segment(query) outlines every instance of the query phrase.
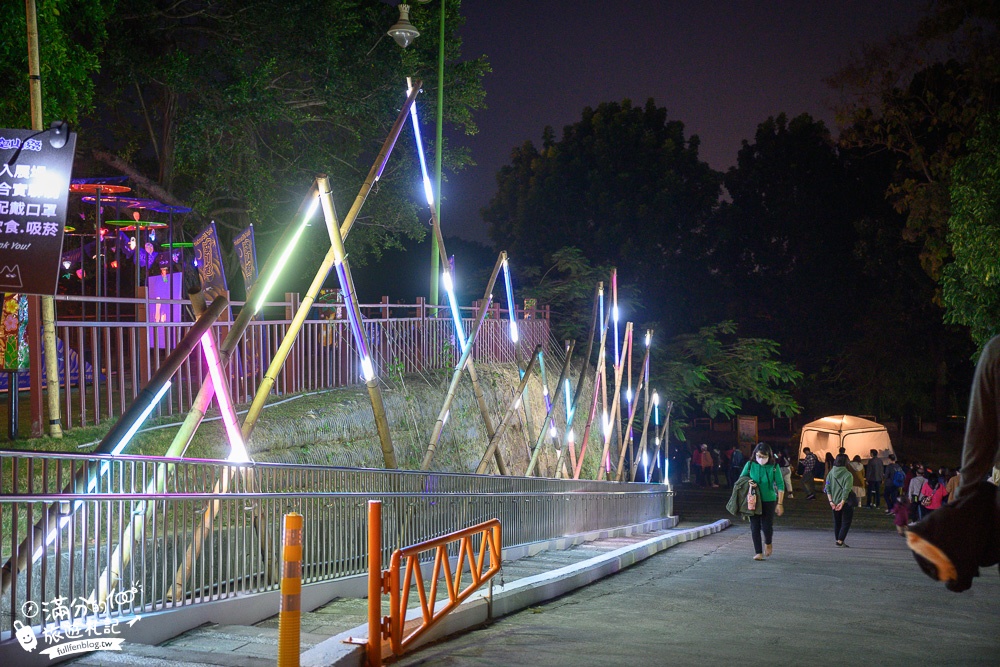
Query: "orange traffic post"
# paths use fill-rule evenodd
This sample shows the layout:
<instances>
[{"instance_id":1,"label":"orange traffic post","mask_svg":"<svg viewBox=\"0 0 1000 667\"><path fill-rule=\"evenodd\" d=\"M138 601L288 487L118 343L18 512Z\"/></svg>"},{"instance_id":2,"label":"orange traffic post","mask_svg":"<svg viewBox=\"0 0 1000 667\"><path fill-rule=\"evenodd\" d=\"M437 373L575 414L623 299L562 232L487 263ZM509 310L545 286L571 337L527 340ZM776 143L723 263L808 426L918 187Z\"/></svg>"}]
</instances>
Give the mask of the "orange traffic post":
<instances>
[{"instance_id":1,"label":"orange traffic post","mask_svg":"<svg viewBox=\"0 0 1000 667\"><path fill-rule=\"evenodd\" d=\"M368 600L368 615L369 635L367 645L366 658L368 667L379 667L382 663L382 640L383 636L382 607L383 576L381 566L381 500L368 500L368 539L369 561Z\"/></svg>"},{"instance_id":2,"label":"orange traffic post","mask_svg":"<svg viewBox=\"0 0 1000 667\"><path fill-rule=\"evenodd\" d=\"M284 516L283 536L281 592L278 635L278 667L299 667L300 649L302 556L303 515L296 513L290 513Z\"/></svg>"}]
</instances>

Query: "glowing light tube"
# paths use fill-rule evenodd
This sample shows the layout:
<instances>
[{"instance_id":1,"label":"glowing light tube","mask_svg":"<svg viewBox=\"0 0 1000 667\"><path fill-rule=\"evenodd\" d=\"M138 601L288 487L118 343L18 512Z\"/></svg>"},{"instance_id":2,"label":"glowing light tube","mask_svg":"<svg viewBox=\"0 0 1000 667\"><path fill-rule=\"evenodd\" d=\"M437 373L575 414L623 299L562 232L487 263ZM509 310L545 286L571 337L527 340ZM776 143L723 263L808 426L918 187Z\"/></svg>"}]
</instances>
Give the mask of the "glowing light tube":
<instances>
[{"instance_id":1,"label":"glowing light tube","mask_svg":"<svg viewBox=\"0 0 1000 667\"><path fill-rule=\"evenodd\" d=\"M111 450L109 454L116 455L123 450L172 384L168 380L156 394L134 421ZM40 558L45 548L54 542L63 528L72 520L72 515L61 517L57 526L46 536L44 545L39 547L32 555L32 560L36 561ZM107 462L102 462L97 473L88 483L88 492L94 492L99 482L109 467ZM82 501L75 501L72 508L73 513L82 505Z\"/></svg>"},{"instance_id":2,"label":"glowing light tube","mask_svg":"<svg viewBox=\"0 0 1000 667\"><path fill-rule=\"evenodd\" d=\"M450 308L456 329L456 335L460 346L460 350L465 351L466 339L460 313L454 291L454 287L450 271L445 271L442 275L442 282L449 300Z\"/></svg>"},{"instance_id":3,"label":"glowing light tube","mask_svg":"<svg viewBox=\"0 0 1000 667\"><path fill-rule=\"evenodd\" d=\"M246 463L249 459L241 429L228 389L228 384L224 384L223 371L215 338L209 329L201 338L202 348L204 353L215 390L215 396L219 404L221 414L228 436L230 447L229 461Z\"/></svg>"},{"instance_id":4,"label":"glowing light tube","mask_svg":"<svg viewBox=\"0 0 1000 667\"><path fill-rule=\"evenodd\" d=\"M418 120L418 114L415 100L410 107L410 112L418 153L425 196L432 213L435 211L435 200L434 193L427 167ZM454 287L450 271L445 270L442 275L442 280L448 299L456 329L456 336L460 350L464 351L466 344L466 336L462 325L460 313L454 291ZM407 92L408 96L412 93L412 87L408 86Z\"/></svg>"},{"instance_id":5,"label":"glowing light tube","mask_svg":"<svg viewBox=\"0 0 1000 667\"><path fill-rule=\"evenodd\" d=\"M144 407L142 411L110 451L110 454L115 455L119 454L124 448L135 434L166 392L171 387L171 382L167 379L148 404Z\"/></svg>"},{"instance_id":6,"label":"glowing light tube","mask_svg":"<svg viewBox=\"0 0 1000 667\"><path fill-rule=\"evenodd\" d=\"M366 342L361 330L361 324L358 320L355 310L355 297L352 292L344 270L342 262L337 262L336 268L343 294L345 307L355 341L358 347L361 363L363 379L367 382L374 378L374 369Z\"/></svg>"},{"instance_id":7,"label":"glowing light tube","mask_svg":"<svg viewBox=\"0 0 1000 667\"><path fill-rule=\"evenodd\" d=\"M419 130L419 126L416 101L410 107L410 111L421 169L425 197L432 210L435 208L434 200L435 201L433 189L427 167L421 134ZM407 94L410 95L412 91L412 87L408 87Z\"/></svg>"},{"instance_id":8,"label":"glowing light tube","mask_svg":"<svg viewBox=\"0 0 1000 667\"><path fill-rule=\"evenodd\" d=\"M619 314L617 299L617 280L616 271L612 271L612 317L614 328L614 333L615 365L618 366L619 352L619 334L618 330Z\"/></svg>"},{"instance_id":9,"label":"glowing light tube","mask_svg":"<svg viewBox=\"0 0 1000 667\"><path fill-rule=\"evenodd\" d=\"M516 305L513 298L512 284L508 262L505 258L503 263L503 267L509 314L509 320L510 336L512 343L517 344L519 340L519 336L516 313Z\"/></svg>"},{"instance_id":10,"label":"glowing light tube","mask_svg":"<svg viewBox=\"0 0 1000 667\"><path fill-rule=\"evenodd\" d=\"M319 206L319 198L317 196L307 210L301 221L294 235L279 256L276 264L274 270L270 272L263 286L260 297L254 306L254 314L258 313L263 306L270 292L291 255L309 222Z\"/></svg>"},{"instance_id":11,"label":"glowing light tube","mask_svg":"<svg viewBox=\"0 0 1000 667\"><path fill-rule=\"evenodd\" d=\"M573 417L573 413L571 393L570 382L569 378L566 378L564 382L565 386L564 392L566 409L566 417L567 423L571 422Z\"/></svg>"}]
</instances>

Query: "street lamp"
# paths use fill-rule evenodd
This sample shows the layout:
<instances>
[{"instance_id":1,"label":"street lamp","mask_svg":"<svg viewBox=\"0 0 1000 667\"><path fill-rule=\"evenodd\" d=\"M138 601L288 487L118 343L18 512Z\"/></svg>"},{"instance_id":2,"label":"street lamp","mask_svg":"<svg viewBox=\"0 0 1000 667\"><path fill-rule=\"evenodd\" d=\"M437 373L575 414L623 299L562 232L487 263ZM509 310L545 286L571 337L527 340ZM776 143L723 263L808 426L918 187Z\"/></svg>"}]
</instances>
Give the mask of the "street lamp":
<instances>
[{"instance_id":1,"label":"street lamp","mask_svg":"<svg viewBox=\"0 0 1000 667\"><path fill-rule=\"evenodd\" d=\"M440 0L438 79L438 88L436 118L435 171L435 211L439 227L441 219L441 184L443 129L443 93L444 83L445 0ZM410 5L406 4L399 4L399 20L388 30L388 34L404 49L418 37L420 33L409 22ZM440 272L439 257L439 250L436 236L432 235L431 242L431 268L429 301L430 305L437 305L439 301L438 277ZM423 5L431 0L418 0Z\"/></svg>"},{"instance_id":2,"label":"street lamp","mask_svg":"<svg viewBox=\"0 0 1000 667\"><path fill-rule=\"evenodd\" d=\"M409 13L410 7L406 4L401 4L398 6L399 12L399 20L389 29L387 34L393 38L400 47L406 48L421 34L412 25L409 21Z\"/></svg>"}]
</instances>

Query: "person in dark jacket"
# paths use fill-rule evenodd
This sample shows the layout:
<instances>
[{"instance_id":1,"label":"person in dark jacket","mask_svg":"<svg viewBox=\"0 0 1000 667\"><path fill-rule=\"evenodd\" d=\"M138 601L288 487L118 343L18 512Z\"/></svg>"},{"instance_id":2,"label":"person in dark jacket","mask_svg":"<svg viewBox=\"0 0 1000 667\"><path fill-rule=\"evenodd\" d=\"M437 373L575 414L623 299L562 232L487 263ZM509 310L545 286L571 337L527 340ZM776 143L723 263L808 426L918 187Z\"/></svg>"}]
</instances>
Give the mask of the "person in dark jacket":
<instances>
[{"instance_id":1,"label":"person in dark jacket","mask_svg":"<svg viewBox=\"0 0 1000 667\"><path fill-rule=\"evenodd\" d=\"M870 458L866 468L866 479L868 487L867 503L866 507L871 508L878 509L880 504L880 492L881 484L884 474L884 462L879 458L877 450L872 449L870 452Z\"/></svg>"},{"instance_id":2,"label":"person in dark jacket","mask_svg":"<svg viewBox=\"0 0 1000 667\"><path fill-rule=\"evenodd\" d=\"M1000 465L1000 426L998 408L1000 397L1000 335L989 340L984 347L976 367L970 395L966 429L962 455L962 479L959 488L959 496L975 488L982 481L990 477Z\"/></svg>"},{"instance_id":3,"label":"person in dark jacket","mask_svg":"<svg viewBox=\"0 0 1000 667\"><path fill-rule=\"evenodd\" d=\"M1000 559L1000 488L985 480L992 475L995 481L1000 463L1000 345L1000 335L987 342L978 360L970 394L967 423L962 456L962 475L957 502L946 505L910 528L907 534L907 542L920 566L928 575L946 583L949 590L959 592L969 588L980 567L996 565Z\"/></svg>"},{"instance_id":4,"label":"person in dark jacket","mask_svg":"<svg viewBox=\"0 0 1000 667\"><path fill-rule=\"evenodd\" d=\"M802 451L804 456L802 478L804 488L806 495L806 500L811 500L815 498L815 488L813 479L819 462L816 456L811 451L809 447L805 447Z\"/></svg>"}]
</instances>

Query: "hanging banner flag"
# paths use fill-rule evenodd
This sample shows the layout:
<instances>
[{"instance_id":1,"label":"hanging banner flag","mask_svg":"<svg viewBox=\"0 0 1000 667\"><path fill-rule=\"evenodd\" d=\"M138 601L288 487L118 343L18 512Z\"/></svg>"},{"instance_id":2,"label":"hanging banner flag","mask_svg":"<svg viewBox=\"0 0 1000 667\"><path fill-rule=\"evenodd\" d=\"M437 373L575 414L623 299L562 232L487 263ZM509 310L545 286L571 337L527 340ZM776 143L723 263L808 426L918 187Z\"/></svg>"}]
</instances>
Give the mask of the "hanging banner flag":
<instances>
[{"instance_id":1,"label":"hanging banner flag","mask_svg":"<svg viewBox=\"0 0 1000 667\"><path fill-rule=\"evenodd\" d=\"M68 132L64 123L59 131L52 129L40 131L13 129L0 129L0 291L48 295L55 295L58 282L71 174L77 134Z\"/></svg>"},{"instance_id":2,"label":"hanging banner flag","mask_svg":"<svg viewBox=\"0 0 1000 667\"><path fill-rule=\"evenodd\" d=\"M253 225L251 224L246 229L235 237L233 241L239 260L245 284L246 293L250 294L252 287L258 276Z\"/></svg>"},{"instance_id":3,"label":"hanging banner flag","mask_svg":"<svg viewBox=\"0 0 1000 667\"><path fill-rule=\"evenodd\" d=\"M221 249L219 244L214 221L194 238L193 243L195 258L201 284L203 291L212 288L223 293L228 293L228 289L222 263Z\"/></svg>"}]
</instances>

